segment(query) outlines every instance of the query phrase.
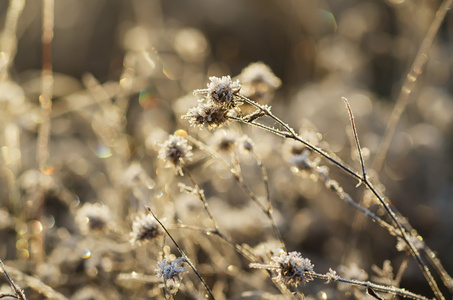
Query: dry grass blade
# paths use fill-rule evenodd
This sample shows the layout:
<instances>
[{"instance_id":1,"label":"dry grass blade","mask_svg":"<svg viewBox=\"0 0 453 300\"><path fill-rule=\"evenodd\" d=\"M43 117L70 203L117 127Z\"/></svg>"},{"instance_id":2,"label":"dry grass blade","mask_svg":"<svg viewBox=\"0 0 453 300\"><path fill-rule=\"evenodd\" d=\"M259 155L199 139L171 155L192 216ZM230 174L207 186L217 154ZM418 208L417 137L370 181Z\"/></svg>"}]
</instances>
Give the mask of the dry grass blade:
<instances>
[{"instance_id":1,"label":"dry grass blade","mask_svg":"<svg viewBox=\"0 0 453 300\"><path fill-rule=\"evenodd\" d=\"M419 76L423 73L424 67L428 59L430 49L442 23L444 20L446 15L450 10L453 4L453 0L444 0L435 14L434 18L425 36L408 74L401 89L400 94L397 100L391 115L385 132L373 164L373 169L379 173L382 168L395 133L397 126L404 111L410 100L410 96L416 85L416 82Z\"/></svg>"}]
</instances>

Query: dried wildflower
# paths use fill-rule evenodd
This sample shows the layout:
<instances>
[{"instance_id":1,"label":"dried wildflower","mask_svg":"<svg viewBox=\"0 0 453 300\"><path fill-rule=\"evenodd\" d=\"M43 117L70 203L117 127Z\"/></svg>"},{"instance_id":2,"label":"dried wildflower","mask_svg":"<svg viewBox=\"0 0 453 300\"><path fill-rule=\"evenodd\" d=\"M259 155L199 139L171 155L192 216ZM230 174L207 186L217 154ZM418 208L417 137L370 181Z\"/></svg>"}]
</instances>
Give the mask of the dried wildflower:
<instances>
[{"instance_id":1,"label":"dried wildflower","mask_svg":"<svg viewBox=\"0 0 453 300\"><path fill-rule=\"evenodd\" d=\"M145 214L136 217L132 225L132 230L130 233L130 238L131 236L130 242L134 245L140 245L149 241L153 240L162 234L158 224L154 218L151 214Z\"/></svg>"},{"instance_id":2,"label":"dried wildflower","mask_svg":"<svg viewBox=\"0 0 453 300\"><path fill-rule=\"evenodd\" d=\"M184 163L184 159L189 159L192 155L192 147L188 143L187 139L181 136L170 135L167 141L166 141L160 145L161 147L158 157L163 160L167 162L166 167L174 166L179 174L183 176L182 169L182 164Z\"/></svg>"},{"instance_id":3,"label":"dried wildflower","mask_svg":"<svg viewBox=\"0 0 453 300\"><path fill-rule=\"evenodd\" d=\"M228 152L232 150L238 139L237 133L235 131L229 130L218 130L220 131L216 131L211 140L211 144L212 144L220 151L224 152Z\"/></svg>"},{"instance_id":4,"label":"dried wildflower","mask_svg":"<svg viewBox=\"0 0 453 300\"><path fill-rule=\"evenodd\" d=\"M209 78L211 82L207 84L208 88L207 91L208 95L208 99L214 101L214 102L223 106L229 108L236 106L236 104L234 100L234 96L240 91L241 87L238 80L233 82L229 76L224 76L220 78L213 76Z\"/></svg>"},{"instance_id":5,"label":"dried wildflower","mask_svg":"<svg viewBox=\"0 0 453 300\"><path fill-rule=\"evenodd\" d=\"M262 62L256 62L251 64L244 68L237 78L241 81L242 85L241 93L245 96L255 101L262 103L268 103L272 99L275 89L281 86L281 81L272 71L267 65Z\"/></svg>"},{"instance_id":6,"label":"dried wildflower","mask_svg":"<svg viewBox=\"0 0 453 300\"><path fill-rule=\"evenodd\" d=\"M187 261L184 257L180 257L175 260L171 262L170 262L166 259L165 258L158 262L158 268L156 269L158 277L162 277L165 281L171 279L174 281L182 279L181 278L181 273L183 273L187 272L185 267L180 266L183 263Z\"/></svg>"},{"instance_id":7,"label":"dried wildflower","mask_svg":"<svg viewBox=\"0 0 453 300\"><path fill-rule=\"evenodd\" d=\"M209 129L212 129L224 125L228 120L228 116L229 110L223 106L220 106L215 103L211 101L206 102L208 103L200 102L198 106L190 109L185 115L181 116L182 119L188 119L190 124L193 126L206 127Z\"/></svg>"},{"instance_id":8,"label":"dried wildflower","mask_svg":"<svg viewBox=\"0 0 453 300\"><path fill-rule=\"evenodd\" d=\"M289 253L285 252L271 258L271 264L267 265L258 264L254 263L250 264L250 267L257 268L262 268L274 271L278 274L272 279L285 284L290 284L296 286L302 282L307 282L313 279L312 276L313 268L314 266L309 259L305 258L298 252L294 251Z\"/></svg>"},{"instance_id":9,"label":"dried wildflower","mask_svg":"<svg viewBox=\"0 0 453 300\"><path fill-rule=\"evenodd\" d=\"M272 71L269 66L268 66L262 62L257 62L249 64L246 68L244 68L241 72L239 76L238 76L242 83L245 84L262 83L273 89L279 88L281 84L281 80L277 77L275 75Z\"/></svg>"},{"instance_id":10,"label":"dried wildflower","mask_svg":"<svg viewBox=\"0 0 453 300\"><path fill-rule=\"evenodd\" d=\"M109 222L111 222L111 214L109 209L105 206L98 203L85 203L77 212L76 217L76 221L82 233L86 234L90 231L97 231L105 229L108 227Z\"/></svg>"}]
</instances>

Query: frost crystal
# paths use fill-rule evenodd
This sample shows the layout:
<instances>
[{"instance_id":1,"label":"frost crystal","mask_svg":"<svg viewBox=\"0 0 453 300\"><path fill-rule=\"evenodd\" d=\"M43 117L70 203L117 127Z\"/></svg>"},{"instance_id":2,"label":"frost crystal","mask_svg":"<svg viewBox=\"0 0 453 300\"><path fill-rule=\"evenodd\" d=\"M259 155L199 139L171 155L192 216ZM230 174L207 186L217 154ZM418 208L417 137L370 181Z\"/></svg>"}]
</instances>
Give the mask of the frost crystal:
<instances>
[{"instance_id":1,"label":"frost crystal","mask_svg":"<svg viewBox=\"0 0 453 300\"><path fill-rule=\"evenodd\" d=\"M178 258L172 262L170 262L166 259L165 258L158 262L158 268L156 269L158 277L162 277L165 281L171 279L175 281L176 280L180 280L180 274L186 272L186 268L185 268L180 265L186 261L186 259L182 257L181 257L179 258Z\"/></svg>"}]
</instances>

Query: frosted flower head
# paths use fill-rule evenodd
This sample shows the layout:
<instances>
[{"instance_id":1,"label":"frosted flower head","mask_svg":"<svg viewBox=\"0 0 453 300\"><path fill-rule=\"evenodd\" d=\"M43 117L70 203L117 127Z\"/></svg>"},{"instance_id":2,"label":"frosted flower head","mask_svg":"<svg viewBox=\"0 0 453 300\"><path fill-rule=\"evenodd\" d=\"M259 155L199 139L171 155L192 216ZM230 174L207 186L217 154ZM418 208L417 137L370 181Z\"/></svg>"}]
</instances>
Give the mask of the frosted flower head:
<instances>
[{"instance_id":1,"label":"frosted flower head","mask_svg":"<svg viewBox=\"0 0 453 300\"><path fill-rule=\"evenodd\" d=\"M185 159L190 159L193 154L192 151L192 147L188 143L187 139L181 136L170 135L167 141L166 141L160 145L161 148L158 155L159 158L167 162L166 167L174 166L179 174L182 175L182 165Z\"/></svg>"},{"instance_id":2,"label":"frosted flower head","mask_svg":"<svg viewBox=\"0 0 453 300\"><path fill-rule=\"evenodd\" d=\"M281 81L272 71L267 65L262 62L256 62L252 63L242 70L242 72L236 77L241 81L242 85L241 93L245 96L253 100L263 103L268 103L272 99L275 89L281 86Z\"/></svg>"},{"instance_id":3,"label":"frosted flower head","mask_svg":"<svg viewBox=\"0 0 453 300\"><path fill-rule=\"evenodd\" d=\"M273 73L269 66L268 66L262 62L256 62L250 64L245 68L242 71L239 76L238 76L243 84L263 83L269 87L275 89L281 86L281 80Z\"/></svg>"},{"instance_id":4,"label":"frosted flower head","mask_svg":"<svg viewBox=\"0 0 453 300\"><path fill-rule=\"evenodd\" d=\"M181 278L181 274L187 272L185 267L181 267L182 263L186 262L186 259L184 257L180 257L175 260L171 262L170 262L165 258L158 262L158 268L156 269L157 275L158 277L162 277L164 281L166 281L172 279L173 281L180 280Z\"/></svg>"},{"instance_id":5,"label":"frosted flower head","mask_svg":"<svg viewBox=\"0 0 453 300\"><path fill-rule=\"evenodd\" d=\"M106 229L111 221L111 214L109 209L105 206L98 203L86 203L76 212L76 221L82 233L86 234L90 231L98 231Z\"/></svg>"},{"instance_id":6,"label":"frosted flower head","mask_svg":"<svg viewBox=\"0 0 453 300\"><path fill-rule=\"evenodd\" d=\"M132 225L132 230L130 233L130 238L131 236L130 242L134 245L140 245L153 240L161 235L162 233L159 227L159 225L151 214L145 214L136 217Z\"/></svg>"},{"instance_id":7,"label":"frosted flower head","mask_svg":"<svg viewBox=\"0 0 453 300\"><path fill-rule=\"evenodd\" d=\"M234 107L236 104L234 100L235 95L240 91L241 87L238 80L233 82L229 76L224 76L220 78L213 76L209 78L211 82L207 84L208 90L207 88L208 97L207 95L208 100L212 100L216 103L229 108Z\"/></svg>"},{"instance_id":8,"label":"frosted flower head","mask_svg":"<svg viewBox=\"0 0 453 300\"><path fill-rule=\"evenodd\" d=\"M206 102L208 103L200 102L198 106L190 109L185 116L184 114L181 118L190 120L188 121L192 126L205 127L212 129L224 125L228 120L228 115L229 111L226 107L218 105L211 101Z\"/></svg>"},{"instance_id":9,"label":"frosted flower head","mask_svg":"<svg viewBox=\"0 0 453 300\"><path fill-rule=\"evenodd\" d=\"M295 252L283 253L278 256L271 257L272 262L277 265L277 271L278 275L275 279L285 283L286 284L291 284L297 286L301 282L308 282L312 279L309 273L313 271L313 265L308 258L303 258L299 252L293 251Z\"/></svg>"},{"instance_id":10,"label":"frosted flower head","mask_svg":"<svg viewBox=\"0 0 453 300\"><path fill-rule=\"evenodd\" d=\"M296 286L302 282L307 282L313 279L312 276L314 266L309 259L305 258L298 252L294 251L295 252L284 252L277 256L273 256L271 259L271 264L265 265L253 263L249 267L257 268L261 268L274 271L278 274L272 278L274 280L286 284L290 284Z\"/></svg>"},{"instance_id":11,"label":"frosted flower head","mask_svg":"<svg viewBox=\"0 0 453 300\"><path fill-rule=\"evenodd\" d=\"M216 131L211 140L211 142L216 148L217 149L222 152L227 152L231 151L234 147L238 138L237 134L235 131L229 130L218 130L220 131Z\"/></svg>"}]
</instances>

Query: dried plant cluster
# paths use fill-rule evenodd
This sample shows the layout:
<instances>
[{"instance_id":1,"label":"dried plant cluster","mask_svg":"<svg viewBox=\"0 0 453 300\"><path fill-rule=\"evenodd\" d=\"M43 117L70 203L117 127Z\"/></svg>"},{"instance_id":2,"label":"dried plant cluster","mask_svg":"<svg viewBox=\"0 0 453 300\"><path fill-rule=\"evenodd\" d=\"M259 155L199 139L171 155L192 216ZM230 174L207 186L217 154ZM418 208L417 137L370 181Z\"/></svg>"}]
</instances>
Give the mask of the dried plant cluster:
<instances>
[{"instance_id":1,"label":"dried plant cluster","mask_svg":"<svg viewBox=\"0 0 453 300\"><path fill-rule=\"evenodd\" d=\"M197 1L35 1L11 0L0 4L0 144L2 164L0 180L0 299L94 299L450 299L453 295L452 229L453 103L451 79L451 0L435 3L424 1L331 1L314 5L312 1L208 1L201 6Z\"/></svg>"}]
</instances>

